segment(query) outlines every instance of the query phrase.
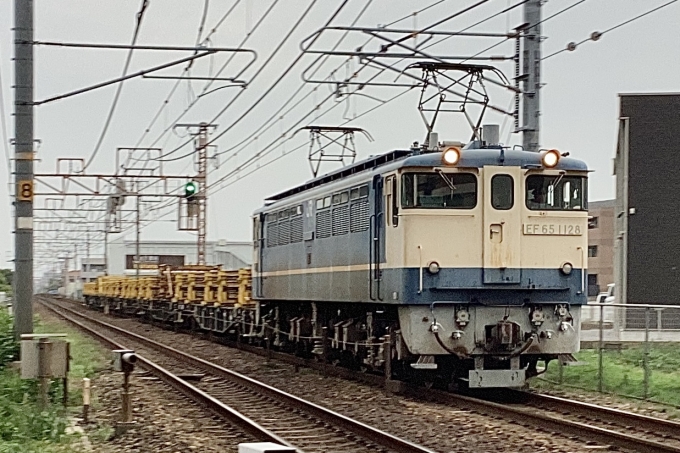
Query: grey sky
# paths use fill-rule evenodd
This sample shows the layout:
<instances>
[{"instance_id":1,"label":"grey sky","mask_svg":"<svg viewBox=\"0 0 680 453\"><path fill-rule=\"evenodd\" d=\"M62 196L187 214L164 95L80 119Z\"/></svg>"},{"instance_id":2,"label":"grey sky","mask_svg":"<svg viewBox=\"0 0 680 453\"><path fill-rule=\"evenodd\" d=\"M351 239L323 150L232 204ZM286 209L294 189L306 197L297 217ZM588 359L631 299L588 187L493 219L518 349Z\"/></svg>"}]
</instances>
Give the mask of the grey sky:
<instances>
[{"instance_id":1,"label":"grey sky","mask_svg":"<svg viewBox=\"0 0 680 453\"><path fill-rule=\"evenodd\" d=\"M590 186L590 200L610 198L614 193L611 161L616 147L618 92L680 92L680 1L605 35L597 42L586 42L574 52L564 52L543 62L541 147L558 148L586 161L593 170ZM306 157L307 145L294 152L289 151L307 142L307 134L301 132L261 160L261 168L249 175L254 166L239 172L240 178L209 197L208 239L250 240L250 214L265 197L302 182L311 176ZM202 88L201 82L182 84L149 134L143 134L174 82L137 79L126 83L108 134L90 170L101 173L113 173L115 148L136 145L149 146ZM36 108L35 136L41 140L36 167L39 172L54 172L56 157L89 157L96 144L116 88L110 87ZM140 0L76 0L36 1L35 34L37 40L129 44ZM126 56L126 51L69 49L36 47L36 100L119 76ZM603 31L661 4L665 0L588 0L543 24L544 56L565 47L568 42L585 40L593 31ZM359 158L407 146L424 138L425 129L417 111L418 90L414 90L349 124L366 128L376 140L371 144L358 136ZM139 37L139 44L194 45L204 0L150 0ZM299 53L300 40L322 25L340 3L319 0L282 50L227 112L216 120L219 134L264 92ZM255 110L215 143L222 151L248 137L301 85L300 73L312 60L306 56ZM242 78L250 80L310 2L281 0L246 47L256 49L260 58ZM219 168L213 168L208 181L215 181L258 152L307 113L330 92L323 86L238 153L222 155ZM4 105L9 137L13 137L12 107L13 97L12 42L13 0L0 2L0 57ZM212 46L236 46L273 0L243 0L211 38ZM374 27L404 17L434 1L373 0L357 24ZM181 122L210 121L240 89L227 87L201 99ZM310 116L302 124L336 125L377 105L364 96L337 107L316 122ZM398 23L395 27L418 29L474 2L448 0L417 16ZM507 0L492 1L439 27L457 31L514 3ZM470 54L498 41L494 39L454 39L436 48L438 53ZM440 139L466 141L470 136L460 117L448 116L439 123ZM506 32L521 23L521 8L476 27L473 31ZM143 229L142 238L194 238L189 234L176 232L174 222L155 223ZM132 59L131 72L186 55L137 52ZM0 258L3 262L13 248L12 219L9 214L0 217ZM349 25L368 0L350 0L333 25ZM209 31L234 2L211 0L205 29ZM193 75L207 75L226 60L226 54L196 63ZM165 164L165 173L194 174L190 158ZM543 9L544 18L578 1L550 0ZM185 140L169 132L157 144L170 151ZM493 90L491 102L506 109L512 100L505 91ZM393 88L368 88L364 93L385 99L401 92ZM8 203L6 161L0 170L0 197ZM488 53L508 55L514 51L510 41ZM503 123L504 117L490 114L485 122ZM236 73L242 60L236 60L225 76ZM511 64L500 65L509 78L513 76ZM512 134L508 143L521 143L520 134ZM321 39L318 47L329 48L330 38ZM502 132L502 141L508 139L509 120ZM335 104L333 99L319 108L320 113ZM165 72L178 75L181 66ZM190 149L186 148L172 155L181 156ZM352 37L343 48L352 48ZM164 218L174 221L176 213ZM302 95L314 87L305 86Z\"/></svg>"}]
</instances>

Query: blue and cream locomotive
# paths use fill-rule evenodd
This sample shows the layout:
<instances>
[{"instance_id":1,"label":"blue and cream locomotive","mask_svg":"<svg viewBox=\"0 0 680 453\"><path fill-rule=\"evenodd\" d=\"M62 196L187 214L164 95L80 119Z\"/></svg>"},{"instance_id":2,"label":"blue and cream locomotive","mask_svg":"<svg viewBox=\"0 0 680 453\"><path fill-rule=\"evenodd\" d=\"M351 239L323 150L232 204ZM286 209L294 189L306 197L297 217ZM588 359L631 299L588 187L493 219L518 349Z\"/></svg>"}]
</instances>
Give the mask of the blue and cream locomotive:
<instances>
[{"instance_id":1,"label":"blue and cream locomotive","mask_svg":"<svg viewBox=\"0 0 680 453\"><path fill-rule=\"evenodd\" d=\"M586 302L587 236L587 168L584 162L564 156L556 150L535 152L491 146L477 140L463 147L460 143L446 143L395 151L361 161L272 197L254 216L255 247L253 273L253 298L259 301L258 319L272 330L275 345L307 353L324 353L331 360L378 371L386 365L385 344L389 342L390 366L396 376L453 382L468 381L469 387L517 387L537 373L537 362L568 357L579 349L580 309Z\"/></svg>"}]
</instances>

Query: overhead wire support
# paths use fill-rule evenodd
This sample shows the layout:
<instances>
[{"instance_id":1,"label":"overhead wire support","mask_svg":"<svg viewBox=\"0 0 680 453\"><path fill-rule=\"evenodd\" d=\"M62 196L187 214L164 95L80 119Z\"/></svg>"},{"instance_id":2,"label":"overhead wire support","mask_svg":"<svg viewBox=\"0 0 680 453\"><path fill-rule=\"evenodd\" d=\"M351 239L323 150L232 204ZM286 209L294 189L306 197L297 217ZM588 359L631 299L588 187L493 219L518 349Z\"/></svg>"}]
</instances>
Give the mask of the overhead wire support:
<instances>
[{"instance_id":1,"label":"overhead wire support","mask_svg":"<svg viewBox=\"0 0 680 453\"><path fill-rule=\"evenodd\" d=\"M246 65L246 69L252 65L257 59L257 52L251 49L245 49L225 47L217 47L213 48L199 47L161 46L137 46L92 44L63 43L64 45L73 47L96 48L125 49L176 51L198 51L199 53L183 58L117 78L63 94L55 96L39 101L33 102L34 107L58 100L81 94L148 74L154 72L220 52L247 53L251 54L252 58Z\"/></svg>"}]
</instances>

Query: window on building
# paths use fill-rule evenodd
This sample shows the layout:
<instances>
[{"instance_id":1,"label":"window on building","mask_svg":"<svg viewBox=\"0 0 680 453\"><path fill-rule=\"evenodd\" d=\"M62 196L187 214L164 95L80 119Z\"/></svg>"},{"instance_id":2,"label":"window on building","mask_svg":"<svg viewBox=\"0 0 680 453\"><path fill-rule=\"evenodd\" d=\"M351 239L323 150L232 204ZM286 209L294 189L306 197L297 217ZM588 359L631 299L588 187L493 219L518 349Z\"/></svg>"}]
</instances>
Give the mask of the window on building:
<instances>
[{"instance_id":1,"label":"window on building","mask_svg":"<svg viewBox=\"0 0 680 453\"><path fill-rule=\"evenodd\" d=\"M598 275L596 274L588 274L587 278L588 286L587 290L588 292L588 296L597 296L600 292L599 288L598 279Z\"/></svg>"},{"instance_id":2,"label":"window on building","mask_svg":"<svg viewBox=\"0 0 680 453\"><path fill-rule=\"evenodd\" d=\"M588 227L589 229L593 229L598 228L598 223L599 217L595 216L588 218Z\"/></svg>"},{"instance_id":3,"label":"window on building","mask_svg":"<svg viewBox=\"0 0 680 453\"><path fill-rule=\"evenodd\" d=\"M589 246L588 249L588 257L592 257L591 258L599 256L598 255L598 248L595 244L594 246Z\"/></svg>"}]
</instances>

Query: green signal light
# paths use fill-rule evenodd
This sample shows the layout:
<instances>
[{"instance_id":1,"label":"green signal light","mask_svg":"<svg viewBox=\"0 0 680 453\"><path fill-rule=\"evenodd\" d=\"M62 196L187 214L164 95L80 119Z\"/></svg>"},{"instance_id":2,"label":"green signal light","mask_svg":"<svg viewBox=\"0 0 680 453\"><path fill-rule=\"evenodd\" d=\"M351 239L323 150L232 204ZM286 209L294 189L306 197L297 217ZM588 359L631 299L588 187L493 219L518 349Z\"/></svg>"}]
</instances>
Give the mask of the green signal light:
<instances>
[{"instance_id":1,"label":"green signal light","mask_svg":"<svg viewBox=\"0 0 680 453\"><path fill-rule=\"evenodd\" d=\"M185 197L192 197L196 195L197 189L197 185L196 183L192 181L185 184Z\"/></svg>"}]
</instances>

